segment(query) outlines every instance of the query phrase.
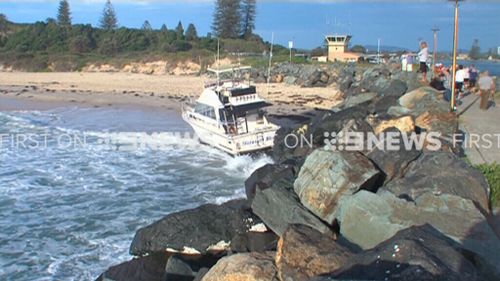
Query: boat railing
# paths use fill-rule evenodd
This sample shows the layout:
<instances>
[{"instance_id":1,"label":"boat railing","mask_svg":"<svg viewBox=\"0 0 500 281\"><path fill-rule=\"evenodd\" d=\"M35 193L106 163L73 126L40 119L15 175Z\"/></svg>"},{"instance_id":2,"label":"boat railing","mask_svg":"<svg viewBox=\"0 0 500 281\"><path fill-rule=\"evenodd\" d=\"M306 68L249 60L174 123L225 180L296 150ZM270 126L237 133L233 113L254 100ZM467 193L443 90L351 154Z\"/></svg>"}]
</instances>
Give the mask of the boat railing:
<instances>
[{"instance_id":1,"label":"boat railing","mask_svg":"<svg viewBox=\"0 0 500 281\"><path fill-rule=\"evenodd\" d=\"M238 86L243 80L227 79L226 80L214 81L209 81L204 84L204 88L206 89L207 88L220 87L224 86L225 83L232 83L232 87Z\"/></svg>"}]
</instances>

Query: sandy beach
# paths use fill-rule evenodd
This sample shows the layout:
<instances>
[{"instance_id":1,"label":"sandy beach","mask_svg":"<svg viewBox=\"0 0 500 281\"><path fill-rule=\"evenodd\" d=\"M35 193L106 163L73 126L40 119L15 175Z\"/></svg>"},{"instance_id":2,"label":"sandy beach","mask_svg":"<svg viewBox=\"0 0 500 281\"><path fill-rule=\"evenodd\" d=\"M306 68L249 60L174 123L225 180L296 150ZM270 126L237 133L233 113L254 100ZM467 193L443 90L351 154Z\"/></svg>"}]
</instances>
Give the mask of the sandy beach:
<instances>
[{"instance_id":1,"label":"sandy beach","mask_svg":"<svg viewBox=\"0 0 500 281\"><path fill-rule=\"evenodd\" d=\"M5 98L54 103L73 103L97 106L126 105L146 106L172 108L180 108L181 101L191 98L195 98L201 93L204 83L208 81L207 77L192 76L152 75L121 73L38 73L16 72L0 72L0 99ZM291 86L283 84L257 84L257 88L260 95L274 105L270 112L278 114L305 111L315 108L328 109L339 103L341 99L338 91L334 87L322 88L302 88L298 86ZM1 111L4 103L0 103Z\"/></svg>"}]
</instances>

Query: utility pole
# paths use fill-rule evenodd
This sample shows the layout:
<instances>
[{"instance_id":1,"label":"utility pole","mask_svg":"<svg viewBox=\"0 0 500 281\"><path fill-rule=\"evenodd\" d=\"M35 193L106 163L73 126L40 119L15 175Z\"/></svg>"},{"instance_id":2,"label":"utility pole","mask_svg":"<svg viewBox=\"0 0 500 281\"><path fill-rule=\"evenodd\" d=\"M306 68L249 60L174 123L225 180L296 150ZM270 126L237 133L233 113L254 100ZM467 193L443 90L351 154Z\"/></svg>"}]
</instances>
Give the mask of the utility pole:
<instances>
[{"instance_id":1,"label":"utility pole","mask_svg":"<svg viewBox=\"0 0 500 281\"><path fill-rule=\"evenodd\" d=\"M457 59L458 42L459 28L459 2L461 2L464 0L447 0L454 2L455 6L454 27L454 32L453 51L453 55L452 74L451 72L452 78L452 91L450 109L451 113L456 111L456 98L455 94L456 90L456 81Z\"/></svg>"},{"instance_id":2,"label":"utility pole","mask_svg":"<svg viewBox=\"0 0 500 281\"><path fill-rule=\"evenodd\" d=\"M434 34L434 44L433 55L432 70L432 74L434 78L434 76L435 68L437 59L438 45L438 33L440 30L437 26L430 30L432 30Z\"/></svg>"}]
</instances>

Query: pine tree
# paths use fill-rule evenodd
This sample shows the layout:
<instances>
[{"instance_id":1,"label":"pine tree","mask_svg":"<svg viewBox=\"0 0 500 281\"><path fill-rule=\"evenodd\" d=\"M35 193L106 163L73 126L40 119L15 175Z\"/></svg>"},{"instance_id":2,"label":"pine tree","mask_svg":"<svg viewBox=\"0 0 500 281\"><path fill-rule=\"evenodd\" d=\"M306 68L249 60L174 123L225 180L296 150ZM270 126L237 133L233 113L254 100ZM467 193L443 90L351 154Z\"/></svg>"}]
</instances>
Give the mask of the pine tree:
<instances>
[{"instance_id":1,"label":"pine tree","mask_svg":"<svg viewBox=\"0 0 500 281\"><path fill-rule=\"evenodd\" d=\"M163 33L164 32L168 31L168 29L166 25L167 24L163 24L160 29Z\"/></svg>"},{"instance_id":2,"label":"pine tree","mask_svg":"<svg viewBox=\"0 0 500 281\"><path fill-rule=\"evenodd\" d=\"M225 38L235 38L239 37L240 33L241 21L240 0L217 0L215 5L215 9L213 23L212 28L214 32L218 37Z\"/></svg>"},{"instance_id":3,"label":"pine tree","mask_svg":"<svg viewBox=\"0 0 500 281\"><path fill-rule=\"evenodd\" d=\"M198 39L198 36L196 28L194 25L195 24L190 23L185 33L185 36L186 40L190 41L194 41Z\"/></svg>"},{"instance_id":4,"label":"pine tree","mask_svg":"<svg viewBox=\"0 0 500 281\"><path fill-rule=\"evenodd\" d=\"M70 8L69 4L67 0L62 0L59 5L57 18L59 26L71 26L71 17Z\"/></svg>"},{"instance_id":5,"label":"pine tree","mask_svg":"<svg viewBox=\"0 0 500 281\"><path fill-rule=\"evenodd\" d=\"M256 0L242 0L241 14L242 20L241 33L242 31L242 37L247 38L251 35L255 27L256 11Z\"/></svg>"},{"instance_id":6,"label":"pine tree","mask_svg":"<svg viewBox=\"0 0 500 281\"><path fill-rule=\"evenodd\" d=\"M151 25L147 19L142 26L142 30L148 31L152 31L153 29Z\"/></svg>"},{"instance_id":7,"label":"pine tree","mask_svg":"<svg viewBox=\"0 0 500 281\"><path fill-rule=\"evenodd\" d=\"M181 21L180 20L176 28L175 27L176 36L177 34L177 39L184 39L184 29Z\"/></svg>"},{"instance_id":8,"label":"pine tree","mask_svg":"<svg viewBox=\"0 0 500 281\"><path fill-rule=\"evenodd\" d=\"M112 30L117 28L118 26L118 22L117 18L116 13L112 5L110 0L107 0L100 22L100 27L103 29L108 30Z\"/></svg>"}]
</instances>

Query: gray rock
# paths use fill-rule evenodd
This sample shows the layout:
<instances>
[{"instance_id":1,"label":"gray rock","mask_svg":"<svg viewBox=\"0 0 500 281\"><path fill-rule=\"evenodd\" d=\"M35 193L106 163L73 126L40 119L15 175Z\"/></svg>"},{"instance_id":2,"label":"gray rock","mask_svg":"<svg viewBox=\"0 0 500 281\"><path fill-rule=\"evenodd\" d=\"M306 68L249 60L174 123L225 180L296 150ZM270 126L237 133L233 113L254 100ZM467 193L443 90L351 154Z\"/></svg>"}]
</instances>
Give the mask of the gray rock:
<instances>
[{"instance_id":1,"label":"gray rock","mask_svg":"<svg viewBox=\"0 0 500 281\"><path fill-rule=\"evenodd\" d=\"M385 96L401 97L402 95L406 93L407 89L407 85L404 81L397 79L395 80L391 80L387 87L381 89L380 93Z\"/></svg>"},{"instance_id":2,"label":"gray rock","mask_svg":"<svg viewBox=\"0 0 500 281\"><path fill-rule=\"evenodd\" d=\"M333 272L342 268L348 263L348 259L354 254L350 249L343 246L329 236L322 235L320 232L304 225L291 225L280 239L278 250L276 256L276 265L278 269L278 275L280 280L307 280L312 277Z\"/></svg>"},{"instance_id":3,"label":"gray rock","mask_svg":"<svg viewBox=\"0 0 500 281\"><path fill-rule=\"evenodd\" d=\"M150 255L145 257L135 258L129 261L109 268L102 275L97 278L97 281L163 281L165 273L165 267L168 257L165 253L157 253L159 254Z\"/></svg>"},{"instance_id":4,"label":"gray rock","mask_svg":"<svg viewBox=\"0 0 500 281\"><path fill-rule=\"evenodd\" d=\"M297 80L297 78L293 76L285 76L284 81L286 84L290 85L294 85Z\"/></svg>"},{"instance_id":5,"label":"gray rock","mask_svg":"<svg viewBox=\"0 0 500 281\"><path fill-rule=\"evenodd\" d=\"M271 231L267 231L265 232L249 232L238 234L231 240L231 252L235 253L250 252L256 252L275 251L279 237Z\"/></svg>"},{"instance_id":6,"label":"gray rock","mask_svg":"<svg viewBox=\"0 0 500 281\"><path fill-rule=\"evenodd\" d=\"M458 120L455 114L449 112L449 102L445 101L441 93L430 87L422 87L408 93L399 98L399 102L400 106L407 108L410 114L416 118L416 125L425 130L431 132L438 132L445 136L450 136L456 133L458 129Z\"/></svg>"},{"instance_id":7,"label":"gray rock","mask_svg":"<svg viewBox=\"0 0 500 281\"><path fill-rule=\"evenodd\" d=\"M336 280L394 280L417 281L425 280L446 281L478 281L486 279L476 268L473 261L468 259L460 245L454 241L448 238L430 225L414 227L399 231L396 235L372 249L350 257L347 265L330 276L313 279L317 281Z\"/></svg>"},{"instance_id":8,"label":"gray rock","mask_svg":"<svg viewBox=\"0 0 500 281\"><path fill-rule=\"evenodd\" d=\"M329 224L333 224L338 203L344 196L353 194L362 189L373 190L380 174L369 159L357 152L345 152L322 149L317 149L310 155L307 158L299 173L299 175L294 184L294 190L298 195L302 204L323 220Z\"/></svg>"},{"instance_id":9,"label":"gray rock","mask_svg":"<svg viewBox=\"0 0 500 281\"><path fill-rule=\"evenodd\" d=\"M372 101L377 95L378 94L369 92L367 93L363 93L355 95L352 95L348 96L344 102L332 110L337 111L338 111L349 108Z\"/></svg>"},{"instance_id":10,"label":"gray rock","mask_svg":"<svg viewBox=\"0 0 500 281\"><path fill-rule=\"evenodd\" d=\"M408 115L410 112L410 110L404 107L400 106L392 106L388 108L387 113L392 116L397 117Z\"/></svg>"},{"instance_id":11,"label":"gray rock","mask_svg":"<svg viewBox=\"0 0 500 281\"><path fill-rule=\"evenodd\" d=\"M245 189L247 198L251 203L255 194L257 188L262 189L266 189L270 187L276 180L281 180L294 181L295 177L292 167L284 165L268 164L253 172L251 176L245 181Z\"/></svg>"},{"instance_id":12,"label":"gray rock","mask_svg":"<svg viewBox=\"0 0 500 281\"><path fill-rule=\"evenodd\" d=\"M417 116L429 111L433 113L447 113L449 110L449 103L445 101L442 94L436 90L430 87L422 87L405 94L399 98L399 105L409 109L413 116Z\"/></svg>"},{"instance_id":13,"label":"gray rock","mask_svg":"<svg viewBox=\"0 0 500 281\"><path fill-rule=\"evenodd\" d=\"M169 258L165 267L165 277L162 281L191 281L195 279L204 268L209 268L215 265L219 258L207 256L188 256L174 255Z\"/></svg>"},{"instance_id":14,"label":"gray rock","mask_svg":"<svg viewBox=\"0 0 500 281\"><path fill-rule=\"evenodd\" d=\"M475 254L475 263L479 265L481 270L491 276L500 277L500 256L496 253L500 252L500 241L492 229L485 221L485 217L481 214L472 201L454 195L446 194L438 195L430 193L421 194L414 203L398 198L386 191L379 191L381 194L375 194L365 191L361 191L352 196L346 197L340 202L340 206L337 216L340 226L340 233L347 239L365 249L370 249L393 236L399 231L414 226L429 224L450 238L456 241L465 249Z\"/></svg>"},{"instance_id":15,"label":"gray rock","mask_svg":"<svg viewBox=\"0 0 500 281\"><path fill-rule=\"evenodd\" d=\"M384 184L386 184L394 179L402 178L405 174L410 164L416 160L421 155L421 151L415 149L415 148L408 150L404 149L404 148L397 151L387 151L376 148L369 153L365 155L373 161L376 166L380 170L384 173Z\"/></svg>"},{"instance_id":16,"label":"gray rock","mask_svg":"<svg viewBox=\"0 0 500 281\"><path fill-rule=\"evenodd\" d=\"M146 227L142 228L137 231L130 248L130 253L134 255L143 255L149 253L164 252L168 249L181 252L191 251L194 250L202 254L210 253L212 248L214 252L225 251L212 247L220 242L229 243L234 236L238 233L245 233L255 224L261 221L251 213L247 206L247 200L234 200L221 205L215 205L209 204L201 206L195 209L187 210L168 215L162 219Z\"/></svg>"},{"instance_id":17,"label":"gray rock","mask_svg":"<svg viewBox=\"0 0 500 281\"><path fill-rule=\"evenodd\" d=\"M399 179L381 188L387 190L399 197L407 198L414 201L420 196L425 193L442 194L449 194L472 200L483 214L489 213L489 186L483 174L478 170L472 167L456 156L450 153L440 152L425 152L419 159L411 164L404 178ZM382 153L379 157L385 157Z\"/></svg>"},{"instance_id":18,"label":"gray rock","mask_svg":"<svg viewBox=\"0 0 500 281\"><path fill-rule=\"evenodd\" d=\"M331 235L333 231L319 219L302 206L298 200L291 187L287 188L279 185L275 185L270 188L263 190L258 189L252 204L252 211L263 220L266 225L276 234L282 235L290 224L301 224L309 226L324 234Z\"/></svg>"}]
</instances>

